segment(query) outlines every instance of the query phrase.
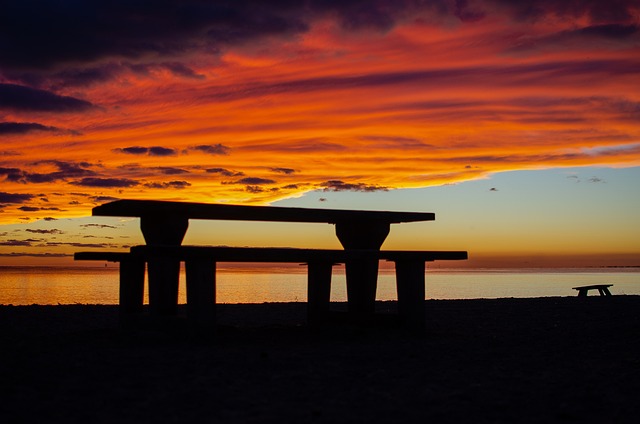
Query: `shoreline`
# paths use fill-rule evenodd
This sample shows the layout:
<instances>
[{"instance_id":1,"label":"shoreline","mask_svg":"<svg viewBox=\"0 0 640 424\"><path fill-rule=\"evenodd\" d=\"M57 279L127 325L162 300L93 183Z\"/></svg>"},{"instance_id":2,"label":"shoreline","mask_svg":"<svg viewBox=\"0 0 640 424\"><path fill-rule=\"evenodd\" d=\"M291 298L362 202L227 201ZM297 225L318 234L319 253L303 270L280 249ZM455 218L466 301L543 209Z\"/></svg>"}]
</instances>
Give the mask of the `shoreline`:
<instances>
[{"instance_id":1,"label":"shoreline","mask_svg":"<svg viewBox=\"0 0 640 424\"><path fill-rule=\"evenodd\" d=\"M362 328L344 326L314 333L305 326L305 303L218 304L219 330L213 340L197 341L184 336L180 328L172 333L150 330L130 334L117 329L117 305L30 306L0 306L0 334L4 346L0 353L1 390L4 398L0 408L1 416L24 421L105 422L180 421L206 418L211 421L258 422L265 420L331 422L410 420L429 419L438 422L634 422L640 412L636 397L640 391L640 296L626 295L607 298L590 297L518 298L426 301L426 333L416 337L389 326ZM389 313L395 302L377 302L377 307Z\"/></svg>"}]
</instances>

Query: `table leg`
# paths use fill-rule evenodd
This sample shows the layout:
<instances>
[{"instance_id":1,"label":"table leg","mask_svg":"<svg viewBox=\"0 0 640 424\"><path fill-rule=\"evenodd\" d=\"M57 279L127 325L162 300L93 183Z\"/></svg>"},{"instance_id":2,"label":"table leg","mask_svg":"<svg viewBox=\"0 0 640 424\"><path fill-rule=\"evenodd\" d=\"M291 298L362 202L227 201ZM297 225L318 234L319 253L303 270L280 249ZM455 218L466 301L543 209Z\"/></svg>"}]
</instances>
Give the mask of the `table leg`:
<instances>
[{"instance_id":1,"label":"table leg","mask_svg":"<svg viewBox=\"0 0 640 424\"><path fill-rule=\"evenodd\" d=\"M308 311L307 318L309 326L317 326L321 325L327 321L329 315L332 269L333 263L329 261L312 261L308 263L308 294L307 305Z\"/></svg>"},{"instance_id":2,"label":"table leg","mask_svg":"<svg viewBox=\"0 0 640 424\"><path fill-rule=\"evenodd\" d=\"M149 305L152 314L165 315L175 315L177 310L180 261L167 258L148 258ZM141 217L140 226L147 245L163 245L180 246L188 227L188 219L183 217L171 217L151 215Z\"/></svg>"},{"instance_id":3,"label":"table leg","mask_svg":"<svg viewBox=\"0 0 640 424\"><path fill-rule=\"evenodd\" d=\"M153 315L175 315L177 311L178 291L179 281L180 261L167 258L148 258L148 265L149 303L150 310Z\"/></svg>"},{"instance_id":4,"label":"table leg","mask_svg":"<svg viewBox=\"0 0 640 424\"><path fill-rule=\"evenodd\" d=\"M377 285L378 265L379 259L372 255L368 257L352 258L346 261L345 265L347 288L348 311L356 321L365 322L371 319L375 309L375 301ZM336 234L345 250L366 250L379 251L390 230L389 222L371 221L336 222Z\"/></svg>"},{"instance_id":5,"label":"table leg","mask_svg":"<svg viewBox=\"0 0 640 424\"><path fill-rule=\"evenodd\" d=\"M377 257L367 258L348 259L345 264L345 268L347 288L348 311L356 321L361 322L369 321L375 312L375 300L376 296L378 268L379 261Z\"/></svg>"},{"instance_id":6,"label":"table leg","mask_svg":"<svg viewBox=\"0 0 640 424\"><path fill-rule=\"evenodd\" d=\"M185 265L186 277L187 317L191 325L199 329L208 329L215 326L216 314L216 262L205 259L198 260L188 260Z\"/></svg>"},{"instance_id":7,"label":"table leg","mask_svg":"<svg viewBox=\"0 0 640 424\"><path fill-rule=\"evenodd\" d=\"M135 319L143 311L144 286L145 264L144 260L127 258L120 261L120 266L119 273L120 277L119 298L119 315L120 323L125 326Z\"/></svg>"},{"instance_id":8,"label":"table leg","mask_svg":"<svg viewBox=\"0 0 640 424\"><path fill-rule=\"evenodd\" d=\"M425 328L425 262L420 260L395 261L396 272L398 303L398 308L399 314L404 325L411 329L417 330L421 330Z\"/></svg>"}]
</instances>

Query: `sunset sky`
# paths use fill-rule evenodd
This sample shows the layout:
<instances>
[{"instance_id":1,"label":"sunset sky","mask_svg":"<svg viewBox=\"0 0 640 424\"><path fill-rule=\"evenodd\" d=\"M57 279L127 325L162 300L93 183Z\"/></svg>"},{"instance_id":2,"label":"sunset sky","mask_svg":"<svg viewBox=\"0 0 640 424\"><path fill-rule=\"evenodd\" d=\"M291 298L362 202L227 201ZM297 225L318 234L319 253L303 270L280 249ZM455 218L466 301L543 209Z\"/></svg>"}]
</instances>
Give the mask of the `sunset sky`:
<instances>
[{"instance_id":1,"label":"sunset sky","mask_svg":"<svg viewBox=\"0 0 640 424\"><path fill-rule=\"evenodd\" d=\"M436 222L395 225L383 248L467 250L476 265L640 265L640 0L544 0L210 1L75 1L23 0L3 2L0 17L0 265L33 264L70 264L72 251L95 249L120 250L142 242L136 220L90 217L92 206L122 198L294 206L436 212ZM330 225L192 222L186 243L338 248Z\"/></svg>"}]
</instances>

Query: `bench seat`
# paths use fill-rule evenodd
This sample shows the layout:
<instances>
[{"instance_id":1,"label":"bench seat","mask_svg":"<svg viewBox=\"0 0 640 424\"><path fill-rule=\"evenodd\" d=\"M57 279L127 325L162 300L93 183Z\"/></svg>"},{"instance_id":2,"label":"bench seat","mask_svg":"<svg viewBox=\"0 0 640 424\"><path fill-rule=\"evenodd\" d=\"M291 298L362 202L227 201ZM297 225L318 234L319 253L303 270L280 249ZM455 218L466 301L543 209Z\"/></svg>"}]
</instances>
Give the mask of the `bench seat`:
<instances>
[{"instance_id":1,"label":"bench seat","mask_svg":"<svg viewBox=\"0 0 640 424\"><path fill-rule=\"evenodd\" d=\"M399 251L272 248L238 247L141 245L132 247L129 252L78 252L73 256L77 260L102 260L120 263L120 304L121 316L125 321L131 314L141 311L143 299L145 263L149 275L165 273L167 264L185 262L187 294L187 313L189 321L199 326L212 326L215 322L216 262L264 262L301 263L308 265L308 321L311 326L326 321L329 311L332 266L341 263L356 265L361 262L376 260L386 260L395 262L398 294L398 307L401 318L410 327L422 328L424 324L425 276L425 262L437 260L467 260L467 251ZM149 301L152 312L172 314L172 304L163 304L163 299L177 298L177 288L155 287L149 286ZM348 293L350 306L355 295ZM174 290L169 297L165 290Z\"/></svg>"}]
</instances>

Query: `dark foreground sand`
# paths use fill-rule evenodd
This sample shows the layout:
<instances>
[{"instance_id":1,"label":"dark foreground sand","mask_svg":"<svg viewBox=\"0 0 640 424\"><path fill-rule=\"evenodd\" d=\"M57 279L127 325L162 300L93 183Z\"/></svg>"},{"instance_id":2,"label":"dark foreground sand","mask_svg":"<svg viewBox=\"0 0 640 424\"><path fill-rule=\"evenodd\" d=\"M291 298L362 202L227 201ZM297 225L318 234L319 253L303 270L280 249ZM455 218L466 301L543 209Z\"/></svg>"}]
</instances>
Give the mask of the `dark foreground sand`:
<instances>
[{"instance_id":1,"label":"dark foreground sand","mask_svg":"<svg viewBox=\"0 0 640 424\"><path fill-rule=\"evenodd\" d=\"M126 334L117 329L117 308L113 306L0 306L0 420L5 423L30 422L232 422L581 422L607 423L638 422L640 415L640 296L610 297L427 301L427 330L422 336L409 335L388 324L366 329L347 326L312 333L305 325L305 304L220 305L220 329L215 340L196 342L178 324L170 333L148 329ZM378 305L384 310L396 307L391 301Z\"/></svg>"}]
</instances>

